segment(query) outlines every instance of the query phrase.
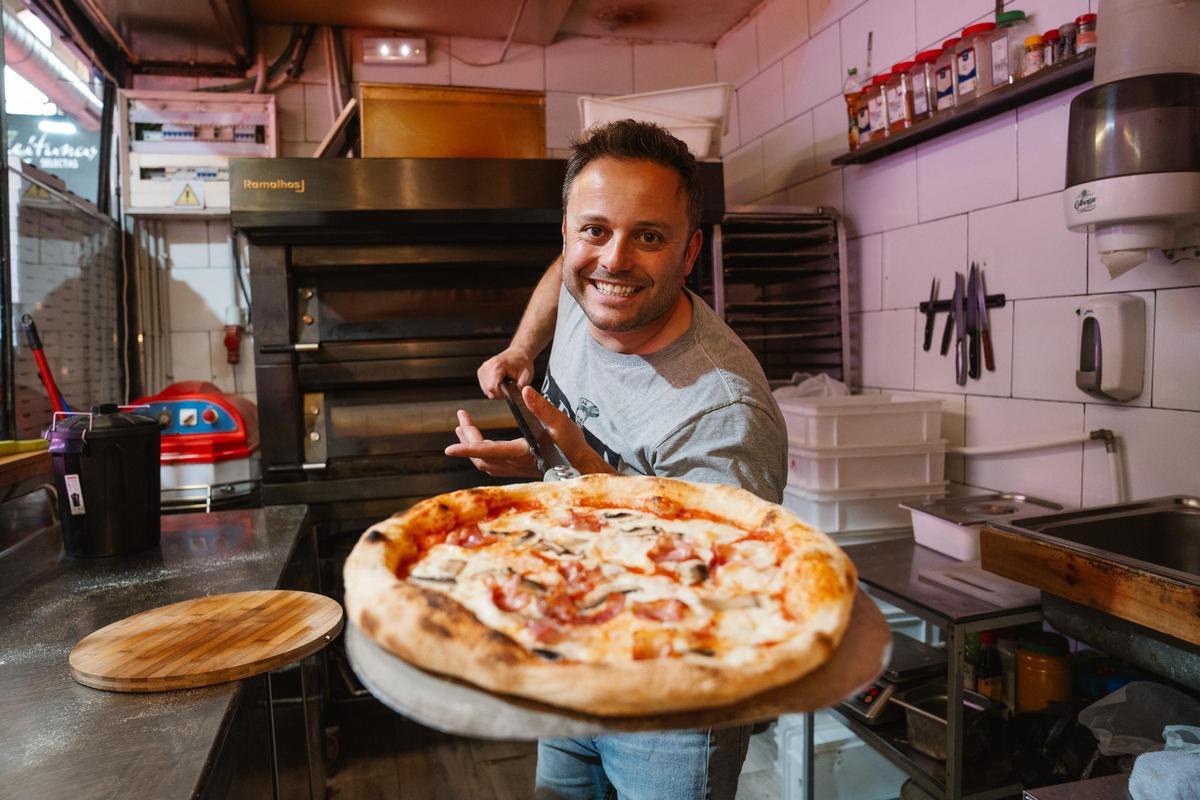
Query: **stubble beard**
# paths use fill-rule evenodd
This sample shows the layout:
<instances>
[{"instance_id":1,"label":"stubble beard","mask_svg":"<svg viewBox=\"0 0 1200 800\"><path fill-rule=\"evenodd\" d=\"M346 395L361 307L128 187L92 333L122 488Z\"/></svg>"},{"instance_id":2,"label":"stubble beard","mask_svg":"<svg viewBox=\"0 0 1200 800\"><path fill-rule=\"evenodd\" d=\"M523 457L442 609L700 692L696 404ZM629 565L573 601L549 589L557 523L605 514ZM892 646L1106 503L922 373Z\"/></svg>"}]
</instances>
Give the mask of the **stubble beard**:
<instances>
[{"instance_id":1,"label":"stubble beard","mask_svg":"<svg viewBox=\"0 0 1200 800\"><path fill-rule=\"evenodd\" d=\"M570 272L570 278L566 283L567 291L575 300L589 321L596 329L609 333L626 333L638 330L660 319L673 309L682 290L682 281L685 275L681 263L679 268L673 276L666 278L669 284L655 283L639 291L652 293L646 304L632 317L623 321L611 322L597 318L601 315L592 312L585 301L585 296L590 278ZM673 286L677 291L670 291Z\"/></svg>"}]
</instances>

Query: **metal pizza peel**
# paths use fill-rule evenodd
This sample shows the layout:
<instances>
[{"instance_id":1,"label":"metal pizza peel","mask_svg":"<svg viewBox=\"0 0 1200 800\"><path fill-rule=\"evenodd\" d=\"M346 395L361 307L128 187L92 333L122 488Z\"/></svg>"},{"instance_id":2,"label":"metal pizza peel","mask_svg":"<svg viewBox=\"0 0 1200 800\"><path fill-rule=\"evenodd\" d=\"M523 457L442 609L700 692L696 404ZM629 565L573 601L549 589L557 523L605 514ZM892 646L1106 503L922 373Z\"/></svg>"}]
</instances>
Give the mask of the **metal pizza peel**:
<instances>
[{"instance_id":1,"label":"metal pizza peel","mask_svg":"<svg viewBox=\"0 0 1200 800\"><path fill-rule=\"evenodd\" d=\"M580 713L508 695L500 695L448 677L421 670L382 648L349 621L346 626L345 639L350 664L366 688L379 700L397 712L428 727L461 736L507 740L529 740L559 736L592 736L609 733L731 726L769 720L784 714L808 712L830 707L862 690L880 675L890 660L891 632L876 605L860 590L856 595L849 625L837 650L822 667L794 682L772 689L732 705L714 709L639 717L604 717Z\"/></svg>"}]
</instances>

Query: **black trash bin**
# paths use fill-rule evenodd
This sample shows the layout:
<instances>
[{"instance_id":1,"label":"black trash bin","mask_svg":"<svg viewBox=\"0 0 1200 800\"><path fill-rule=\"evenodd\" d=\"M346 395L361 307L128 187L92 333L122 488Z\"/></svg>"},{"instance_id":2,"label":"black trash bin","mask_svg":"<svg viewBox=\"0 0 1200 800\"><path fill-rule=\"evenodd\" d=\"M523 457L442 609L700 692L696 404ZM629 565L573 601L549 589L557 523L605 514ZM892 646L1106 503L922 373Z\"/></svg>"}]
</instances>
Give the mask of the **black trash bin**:
<instances>
[{"instance_id":1,"label":"black trash bin","mask_svg":"<svg viewBox=\"0 0 1200 800\"><path fill-rule=\"evenodd\" d=\"M123 411L115 403L92 407L91 412L56 417L46 436L50 443L65 550L69 555L84 557L121 555L156 547L160 541L160 427L157 420L140 414Z\"/></svg>"}]
</instances>

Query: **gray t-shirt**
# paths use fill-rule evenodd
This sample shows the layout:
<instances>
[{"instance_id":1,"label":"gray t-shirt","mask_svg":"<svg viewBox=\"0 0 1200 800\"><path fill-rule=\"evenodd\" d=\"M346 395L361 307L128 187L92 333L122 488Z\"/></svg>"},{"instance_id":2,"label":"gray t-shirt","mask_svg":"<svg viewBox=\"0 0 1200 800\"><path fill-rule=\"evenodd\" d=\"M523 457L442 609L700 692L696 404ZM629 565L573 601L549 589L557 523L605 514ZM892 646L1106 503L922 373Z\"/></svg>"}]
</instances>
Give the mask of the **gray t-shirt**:
<instances>
[{"instance_id":1,"label":"gray t-shirt","mask_svg":"<svg viewBox=\"0 0 1200 800\"><path fill-rule=\"evenodd\" d=\"M691 326L680 338L658 352L646 356L615 353L596 342L590 334L584 312L564 288L560 292L554 341L543 394L581 426L590 445L621 473L659 476L739 486L769 501L780 502L787 475L787 441L784 421L759 362L730 328L702 300L689 292L692 308Z\"/></svg>"}]
</instances>

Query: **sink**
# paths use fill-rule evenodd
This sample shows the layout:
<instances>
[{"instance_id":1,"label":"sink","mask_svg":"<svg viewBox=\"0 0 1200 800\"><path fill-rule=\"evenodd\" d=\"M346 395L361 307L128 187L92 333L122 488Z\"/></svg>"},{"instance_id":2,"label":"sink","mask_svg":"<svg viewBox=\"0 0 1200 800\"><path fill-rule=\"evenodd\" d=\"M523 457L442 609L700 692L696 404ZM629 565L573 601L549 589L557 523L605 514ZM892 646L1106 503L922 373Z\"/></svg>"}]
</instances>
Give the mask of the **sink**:
<instances>
[{"instance_id":1,"label":"sink","mask_svg":"<svg viewBox=\"0 0 1200 800\"><path fill-rule=\"evenodd\" d=\"M1177 496L1153 500L1017 519L997 527L1060 543L1065 546L1103 556L1128 566L1200 585L1200 498Z\"/></svg>"}]
</instances>

